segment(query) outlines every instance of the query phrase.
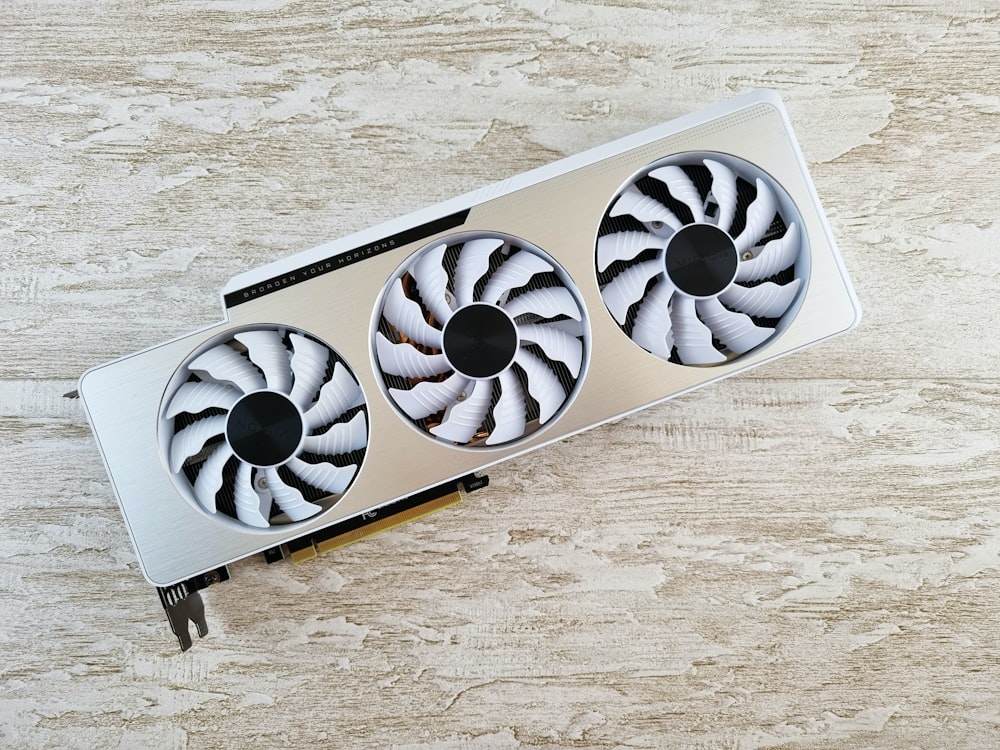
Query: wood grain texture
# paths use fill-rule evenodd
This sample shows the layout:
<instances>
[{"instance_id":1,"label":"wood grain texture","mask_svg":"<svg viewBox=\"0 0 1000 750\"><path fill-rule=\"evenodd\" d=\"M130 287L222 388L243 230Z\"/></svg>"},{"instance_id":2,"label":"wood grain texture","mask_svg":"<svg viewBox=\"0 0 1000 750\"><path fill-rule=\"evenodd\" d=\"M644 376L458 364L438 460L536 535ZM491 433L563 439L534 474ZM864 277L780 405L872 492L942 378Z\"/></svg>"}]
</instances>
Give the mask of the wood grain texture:
<instances>
[{"instance_id":1,"label":"wood grain texture","mask_svg":"<svg viewBox=\"0 0 1000 750\"><path fill-rule=\"evenodd\" d=\"M521 0L306 3L281 0L74 3L11 0L0 18L0 746L16 748L165 748L323 747L443 750L474 748L985 748L999 745L1000 514L994 501L1000 465L998 340L1000 256L1000 17L977 2L696 2ZM495 468L492 487L453 509L302 566L238 563L233 581L208 593L210 637L180 656L152 591L140 575L100 460L77 404L60 398L85 368L219 320L218 291L235 273L762 85L783 95L866 312L862 328L842 338Z\"/></svg>"}]
</instances>

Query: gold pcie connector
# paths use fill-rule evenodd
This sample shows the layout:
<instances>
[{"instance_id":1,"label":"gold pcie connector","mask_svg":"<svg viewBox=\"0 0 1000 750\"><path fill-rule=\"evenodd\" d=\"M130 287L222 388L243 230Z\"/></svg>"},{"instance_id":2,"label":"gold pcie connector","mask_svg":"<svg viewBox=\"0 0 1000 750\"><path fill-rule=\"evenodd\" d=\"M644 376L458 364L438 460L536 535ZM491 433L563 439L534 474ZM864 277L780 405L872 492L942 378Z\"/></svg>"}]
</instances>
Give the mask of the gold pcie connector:
<instances>
[{"instance_id":1,"label":"gold pcie connector","mask_svg":"<svg viewBox=\"0 0 1000 750\"><path fill-rule=\"evenodd\" d=\"M287 558L296 563L301 563L339 548L428 515L441 509L455 505L463 500L466 493L472 492L488 485L488 476L472 474L429 489L385 506L333 525L311 535L297 539L265 551L264 556L269 564Z\"/></svg>"}]
</instances>

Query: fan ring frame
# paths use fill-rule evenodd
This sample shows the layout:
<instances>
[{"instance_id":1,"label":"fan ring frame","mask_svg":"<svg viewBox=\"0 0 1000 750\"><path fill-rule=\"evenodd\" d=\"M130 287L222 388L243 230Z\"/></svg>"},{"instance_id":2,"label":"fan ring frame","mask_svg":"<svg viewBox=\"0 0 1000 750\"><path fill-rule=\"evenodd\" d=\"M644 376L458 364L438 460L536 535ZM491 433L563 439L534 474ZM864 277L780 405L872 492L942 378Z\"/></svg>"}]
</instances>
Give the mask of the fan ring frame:
<instances>
[{"instance_id":1,"label":"fan ring frame","mask_svg":"<svg viewBox=\"0 0 1000 750\"><path fill-rule=\"evenodd\" d=\"M369 358L375 381L386 402L404 424L425 439L454 450L478 453L503 451L518 448L539 437L561 419L579 395L589 370L593 347L589 308L580 286L556 257L533 242L511 233L486 229L473 229L444 235L425 243L405 257L386 279L374 304L369 329ZM570 292L580 315L579 323L583 352L579 373L566 397L553 415L543 423L534 425L530 421L524 435L498 444L487 444L483 438L467 443L457 443L430 433L419 425L420 419L413 419L398 405L389 392L389 385L379 363L376 342L386 298L390 287L408 274L422 254L445 243L449 249L477 239L502 239L505 246L513 246L522 251L528 251L548 261L561 286ZM479 379L464 375L447 360L450 368L442 374L453 372L475 383L481 380L489 381L512 369L516 363L513 359L499 374ZM524 387L525 400L533 398ZM447 294L450 298L455 290L448 290ZM518 348L523 344L519 334ZM472 304L487 304L477 300Z\"/></svg>"},{"instance_id":2,"label":"fan ring frame","mask_svg":"<svg viewBox=\"0 0 1000 750\"><path fill-rule=\"evenodd\" d=\"M249 535L264 537L283 536L310 525L329 514L351 490L364 470L371 442L371 425L368 410L369 398L355 370L341 352L318 335L294 325L274 322L256 322L226 328L203 340L186 355L171 375L164 388L157 409L157 443L161 467L185 502L202 517L235 531ZM170 469L169 447L174 434L174 418L167 418L165 414L173 396L181 385L188 381L192 374L187 365L199 356L217 346L233 341L237 334L260 330L278 331L285 335L296 333L323 346L333 358L345 368L361 392L360 410L365 414L366 442L360 450L363 454L357 465L357 470L342 493L306 500L322 507L321 511L300 521L285 520L271 523L266 527L258 527L247 524L221 510L213 513L203 507L194 494L193 482L187 481L183 469L175 475ZM272 466L258 466L247 463L255 470L276 469L300 454L302 446L311 431L304 425L303 435L295 453L279 464ZM270 389L258 389L241 395L240 400L254 393L262 392ZM304 411L295 404L300 414L304 417ZM280 511L273 519L283 516Z\"/></svg>"},{"instance_id":3,"label":"fan ring frame","mask_svg":"<svg viewBox=\"0 0 1000 750\"><path fill-rule=\"evenodd\" d=\"M766 168L748 159L723 151L691 150L676 152L648 163L632 172L619 186L610 198L602 215L601 226L608 221L612 209L622 193L657 169L667 166L699 166L707 159L717 161L729 168L736 176L752 184L757 177L767 182L777 203L776 212L787 226L793 222L798 226L799 253L791 267L795 269L793 278L799 280L800 285L793 301L778 320L773 333L767 340L743 354L733 355L730 351L726 361L713 365L687 365L673 357L665 359L651 352L632 339L625 326L617 322L605 303L604 310L613 324L627 336L633 345L660 361L676 367L724 367L757 355L770 347L792 324L807 297L812 273L810 233L805 230L803 215L781 182ZM604 272L599 271L597 244L602 236L599 229L594 246L594 279L603 302L603 287L599 278ZM665 265L665 248L657 252L657 260L663 268L650 280L671 279ZM649 231L653 236L665 239L671 237L658 230ZM718 294L701 298L681 293L693 300L717 298ZM736 278L725 287L732 288ZM698 222L687 222L683 226L690 226ZM737 262L747 259L741 255ZM630 322L634 317L634 311L629 317Z\"/></svg>"}]
</instances>

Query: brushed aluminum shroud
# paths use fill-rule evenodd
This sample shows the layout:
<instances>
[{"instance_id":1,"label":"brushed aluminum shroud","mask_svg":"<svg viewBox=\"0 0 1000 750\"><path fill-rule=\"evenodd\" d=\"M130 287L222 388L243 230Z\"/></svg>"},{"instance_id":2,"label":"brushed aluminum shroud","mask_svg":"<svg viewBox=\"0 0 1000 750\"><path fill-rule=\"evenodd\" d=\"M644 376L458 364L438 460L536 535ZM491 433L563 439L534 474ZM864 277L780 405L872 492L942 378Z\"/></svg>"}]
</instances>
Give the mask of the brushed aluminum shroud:
<instances>
[{"instance_id":1,"label":"brushed aluminum shroud","mask_svg":"<svg viewBox=\"0 0 1000 750\"><path fill-rule=\"evenodd\" d=\"M80 392L146 578L155 585L168 585L474 471L784 355L854 327L861 312L779 97L767 91L755 92L482 189L236 277L224 290L224 294L458 211L470 210L464 224L229 308L224 322L92 369L81 378ZM562 416L515 445L475 450L446 446L410 428L382 396L372 353L372 324L385 284L409 255L439 237L478 230L511 234L542 248L562 265L580 290L591 328L590 357L578 395ZM726 364L708 368L683 366L662 360L640 348L621 331L603 304L595 275L595 245L598 229L610 201L627 180L655 160L685 151L730 153L756 165L784 187L799 209L812 265L798 310L784 331L759 349ZM207 519L179 495L160 456L157 422L165 389L177 368L194 348L221 332L250 325L285 325L309 331L341 354L353 368L368 403L370 438L366 460L352 486L331 510L292 526L242 530Z\"/></svg>"}]
</instances>

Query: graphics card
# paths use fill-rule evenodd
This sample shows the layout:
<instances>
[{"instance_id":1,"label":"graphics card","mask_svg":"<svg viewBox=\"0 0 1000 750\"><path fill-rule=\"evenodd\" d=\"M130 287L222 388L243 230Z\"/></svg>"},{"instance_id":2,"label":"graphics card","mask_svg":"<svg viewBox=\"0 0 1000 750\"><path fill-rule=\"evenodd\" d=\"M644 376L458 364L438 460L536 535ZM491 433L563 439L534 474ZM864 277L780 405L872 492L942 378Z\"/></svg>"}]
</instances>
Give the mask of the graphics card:
<instances>
[{"instance_id":1,"label":"graphics card","mask_svg":"<svg viewBox=\"0 0 1000 750\"><path fill-rule=\"evenodd\" d=\"M858 322L859 308L779 98L758 91L238 276L223 289L224 322L90 370L81 379L80 392L144 572L170 608L221 577L234 560L263 551L278 557L414 512L457 488L473 489L483 468L843 332Z\"/></svg>"}]
</instances>

